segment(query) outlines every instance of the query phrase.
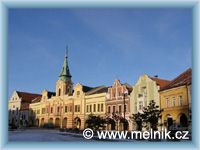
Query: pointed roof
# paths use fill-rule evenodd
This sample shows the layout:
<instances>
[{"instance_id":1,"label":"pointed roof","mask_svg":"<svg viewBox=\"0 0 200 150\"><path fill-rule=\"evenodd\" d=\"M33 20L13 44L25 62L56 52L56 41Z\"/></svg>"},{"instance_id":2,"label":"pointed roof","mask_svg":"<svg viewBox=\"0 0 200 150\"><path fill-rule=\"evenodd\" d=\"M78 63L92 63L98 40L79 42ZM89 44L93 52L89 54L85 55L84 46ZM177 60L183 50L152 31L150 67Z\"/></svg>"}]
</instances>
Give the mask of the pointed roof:
<instances>
[{"instance_id":1,"label":"pointed roof","mask_svg":"<svg viewBox=\"0 0 200 150\"><path fill-rule=\"evenodd\" d=\"M188 69L182 73L170 82L167 86L163 87L160 91L173 88L184 85L190 85L192 81L192 69L190 68Z\"/></svg>"},{"instance_id":2,"label":"pointed roof","mask_svg":"<svg viewBox=\"0 0 200 150\"><path fill-rule=\"evenodd\" d=\"M65 81L71 79L72 76L71 76L68 64L68 48L66 48L66 52L64 61L63 66L61 72L59 76L59 79Z\"/></svg>"}]
</instances>

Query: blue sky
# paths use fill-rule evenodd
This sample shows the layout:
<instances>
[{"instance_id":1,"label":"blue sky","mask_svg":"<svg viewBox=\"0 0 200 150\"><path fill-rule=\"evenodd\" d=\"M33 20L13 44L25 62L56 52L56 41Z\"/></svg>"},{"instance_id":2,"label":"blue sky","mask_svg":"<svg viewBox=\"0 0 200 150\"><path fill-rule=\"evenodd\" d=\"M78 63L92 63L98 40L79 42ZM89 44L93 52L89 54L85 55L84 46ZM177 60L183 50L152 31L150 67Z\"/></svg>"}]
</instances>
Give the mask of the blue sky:
<instances>
[{"instance_id":1,"label":"blue sky","mask_svg":"<svg viewBox=\"0 0 200 150\"><path fill-rule=\"evenodd\" d=\"M127 82L132 85L135 83L140 75L147 74L151 76L157 75L161 78L166 79L172 79L185 70L192 66L192 10L184 8L175 9L147 9L137 8L131 9L109 8L105 9L99 8L88 9L84 8L74 9L9 9L8 24L8 63L9 85L9 96L15 90L39 93L44 89L55 91L55 87L64 59L66 44L69 48L69 65L74 84L79 82L85 85L92 86L106 85L108 86L112 85L115 79L120 79L122 83Z\"/></svg>"}]
</instances>

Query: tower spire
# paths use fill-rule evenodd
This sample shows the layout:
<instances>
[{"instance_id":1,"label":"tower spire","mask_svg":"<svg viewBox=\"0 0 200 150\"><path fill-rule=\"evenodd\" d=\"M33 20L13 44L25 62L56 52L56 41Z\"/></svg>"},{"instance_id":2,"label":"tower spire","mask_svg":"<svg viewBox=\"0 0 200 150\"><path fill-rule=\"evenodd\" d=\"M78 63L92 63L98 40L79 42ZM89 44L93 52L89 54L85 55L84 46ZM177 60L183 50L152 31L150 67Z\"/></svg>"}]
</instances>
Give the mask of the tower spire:
<instances>
[{"instance_id":1,"label":"tower spire","mask_svg":"<svg viewBox=\"0 0 200 150\"><path fill-rule=\"evenodd\" d=\"M66 46L66 52L64 61L63 66L61 72L59 76L59 79L65 81L70 80L72 76L71 76L68 64L68 46Z\"/></svg>"}]
</instances>

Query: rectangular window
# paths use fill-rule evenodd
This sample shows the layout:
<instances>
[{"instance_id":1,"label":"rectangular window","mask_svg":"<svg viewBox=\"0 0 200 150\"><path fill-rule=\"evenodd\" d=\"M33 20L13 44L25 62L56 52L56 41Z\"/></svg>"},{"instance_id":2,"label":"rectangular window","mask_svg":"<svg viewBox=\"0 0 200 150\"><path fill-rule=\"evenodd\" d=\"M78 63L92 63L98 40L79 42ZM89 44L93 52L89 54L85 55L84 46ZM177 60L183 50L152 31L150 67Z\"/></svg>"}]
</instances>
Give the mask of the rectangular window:
<instances>
[{"instance_id":1,"label":"rectangular window","mask_svg":"<svg viewBox=\"0 0 200 150\"><path fill-rule=\"evenodd\" d=\"M86 113L87 112L89 112L89 105L87 105Z\"/></svg>"},{"instance_id":2,"label":"rectangular window","mask_svg":"<svg viewBox=\"0 0 200 150\"><path fill-rule=\"evenodd\" d=\"M72 112L72 106L70 106L70 112Z\"/></svg>"},{"instance_id":3,"label":"rectangular window","mask_svg":"<svg viewBox=\"0 0 200 150\"><path fill-rule=\"evenodd\" d=\"M75 112L77 112L77 105L75 105Z\"/></svg>"},{"instance_id":4,"label":"rectangular window","mask_svg":"<svg viewBox=\"0 0 200 150\"><path fill-rule=\"evenodd\" d=\"M78 110L76 111L80 112L80 105L76 106L78 107Z\"/></svg>"},{"instance_id":5,"label":"rectangular window","mask_svg":"<svg viewBox=\"0 0 200 150\"><path fill-rule=\"evenodd\" d=\"M93 107L93 112L96 112L96 104L94 104Z\"/></svg>"},{"instance_id":6,"label":"rectangular window","mask_svg":"<svg viewBox=\"0 0 200 150\"><path fill-rule=\"evenodd\" d=\"M108 113L110 113L111 112L110 107L109 105L108 107Z\"/></svg>"},{"instance_id":7,"label":"rectangular window","mask_svg":"<svg viewBox=\"0 0 200 150\"><path fill-rule=\"evenodd\" d=\"M69 112L68 111L68 106L65 106L65 113Z\"/></svg>"},{"instance_id":8,"label":"rectangular window","mask_svg":"<svg viewBox=\"0 0 200 150\"><path fill-rule=\"evenodd\" d=\"M37 112L37 114L40 114L40 109L38 109Z\"/></svg>"},{"instance_id":9,"label":"rectangular window","mask_svg":"<svg viewBox=\"0 0 200 150\"><path fill-rule=\"evenodd\" d=\"M179 96L179 105L182 106L183 106L183 97L181 96Z\"/></svg>"},{"instance_id":10,"label":"rectangular window","mask_svg":"<svg viewBox=\"0 0 200 150\"><path fill-rule=\"evenodd\" d=\"M102 103L101 105L101 112L105 111L104 110L104 107Z\"/></svg>"},{"instance_id":11,"label":"rectangular window","mask_svg":"<svg viewBox=\"0 0 200 150\"><path fill-rule=\"evenodd\" d=\"M177 98L173 97L173 105L175 108L176 104L176 99Z\"/></svg>"},{"instance_id":12,"label":"rectangular window","mask_svg":"<svg viewBox=\"0 0 200 150\"><path fill-rule=\"evenodd\" d=\"M166 106L167 108L170 107L170 102L169 98L166 98Z\"/></svg>"},{"instance_id":13,"label":"rectangular window","mask_svg":"<svg viewBox=\"0 0 200 150\"><path fill-rule=\"evenodd\" d=\"M90 112L92 112L92 105L90 105Z\"/></svg>"},{"instance_id":14,"label":"rectangular window","mask_svg":"<svg viewBox=\"0 0 200 150\"><path fill-rule=\"evenodd\" d=\"M60 111L60 107L57 107L57 113L61 112Z\"/></svg>"},{"instance_id":15,"label":"rectangular window","mask_svg":"<svg viewBox=\"0 0 200 150\"><path fill-rule=\"evenodd\" d=\"M115 113L115 110L116 112L115 106L113 106L113 113Z\"/></svg>"},{"instance_id":16,"label":"rectangular window","mask_svg":"<svg viewBox=\"0 0 200 150\"><path fill-rule=\"evenodd\" d=\"M122 108L120 104L119 106L119 113L123 112L122 111Z\"/></svg>"},{"instance_id":17,"label":"rectangular window","mask_svg":"<svg viewBox=\"0 0 200 150\"><path fill-rule=\"evenodd\" d=\"M53 113L53 107L51 107L51 113Z\"/></svg>"},{"instance_id":18,"label":"rectangular window","mask_svg":"<svg viewBox=\"0 0 200 150\"><path fill-rule=\"evenodd\" d=\"M45 108L42 108L42 114L45 114Z\"/></svg>"},{"instance_id":19,"label":"rectangular window","mask_svg":"<svg viewBox=\"0 0 200 150\"><path fill-rule=\"evenodd\" d=\"M143 108L143 101L139 101L139 110L142 110Z\"/></svg>"},{"instance_id":20,"label":"rectangular window","mask_svg":"<svg viewBox=\"0 0 200 150\"><path fill-rule=\"evenodd\" d=\"M98 104L98 112L100 112L100 104Z\"/></svg>"}]
</instances>

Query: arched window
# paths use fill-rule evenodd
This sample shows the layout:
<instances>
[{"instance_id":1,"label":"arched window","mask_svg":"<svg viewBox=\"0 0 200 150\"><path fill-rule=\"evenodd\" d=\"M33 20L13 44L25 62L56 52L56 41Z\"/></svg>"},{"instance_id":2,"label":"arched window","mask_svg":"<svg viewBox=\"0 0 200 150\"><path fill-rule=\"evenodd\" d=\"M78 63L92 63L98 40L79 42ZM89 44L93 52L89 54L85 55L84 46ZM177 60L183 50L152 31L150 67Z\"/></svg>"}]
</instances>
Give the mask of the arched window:
<instances>
[{"instance_id":1,"label":"arched window","mask_svg":"<svg viewBox=\"0 0 200 150\"><path fill-rule=\"evenodd\" d=\"M59 89L58 94L59 97L61 94L61 89Z\"/></svg>"}]
</instances>

